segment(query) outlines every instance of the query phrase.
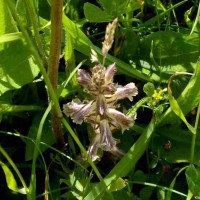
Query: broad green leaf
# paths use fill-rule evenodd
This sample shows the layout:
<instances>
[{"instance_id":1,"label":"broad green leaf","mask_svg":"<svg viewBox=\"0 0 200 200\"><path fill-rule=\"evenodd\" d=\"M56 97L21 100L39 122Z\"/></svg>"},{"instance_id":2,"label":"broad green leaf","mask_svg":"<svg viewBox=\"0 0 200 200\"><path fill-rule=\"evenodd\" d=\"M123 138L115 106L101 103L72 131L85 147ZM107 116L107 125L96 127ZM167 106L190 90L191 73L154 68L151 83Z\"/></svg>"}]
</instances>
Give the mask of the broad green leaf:
<instances>
[{"instance_id":1,"label":"broad green leaf","mask_svg":"<svg viewBox=\"0 0 200 200\"><path fill-rule=\"evenodd\" d=\"M184 71L193 70L193 66L190 64L196 62L199 56L200 52L199 46L200 40L199 36L198 34L190 35L184 35L180 33L169 31L159 31L153 33L148 36L143 40L142 41L140 45L140 50L137 56L137 57L147 61L150 62L150 53L152 50L153 57L158 65L165 67L167 71ZM166 66L170 66L171 67L166 67Z\"/></svg>"},{"instance_id":2,"label":"broad green leaf","mask_svg":"<svg viewBox=\"0 0 200 200\"><path fill-rule=\"evenodd\" d=\"M130 171L130 170L134 168L136 164L139 159L143 154L148 145L149 141L154 130L154 120L152 120L148 126L144 131L140 137L137 141L130 149L126 155L122 158L112 170L104 179L104 180L98 183L97 184L97 185L92 188L90 192L85 198L85 200L91 200L91 199L95 200L100 198L108 187L109 186L120 177L126 176Z\"/></svg>"},{"instance_id":3,"label":"broad green leaf","mask_svg":"<svg viewBox=\"0 0 200 200\"><path fill-rule=\"evenodd\" d=\"M156 129L155 132L154 137L150 144L150 149L151 147L152 151L157 153L157 154L168 162L173 163L190 162L190 156L192 139L192 135L190 131L181 129L181 126L176 125L170 126L163 126ZM197 133L195 146L194 163L198 165L199 163L200 157L199 153L200 149L200 135L199 130ZM167 150L166 151L164 147L169 141L171 145L171 148Z\"/></svg>"},{"instance_id":4,"label":"broad green leaf","mask_svg":"<svg viewBox=\"0 0 200 200\"><path fill-rule=\"evenodd\" d=\"M106 12L102 10L98 7L90 3L85 3L84 6L84 13L87 20L91 22L108 22L112 20L113 18L106 13Z\"/></svg>"},{"instance_id":5,"label":"broad green leaf","mask_svg":"<svg viewBox=\"0 0 200 200\"><path fill-rule=\"evenodd\" d=\"M3 170L5 175L8 188L16 192L18 192L18 188L17 183L13 174L6 164L5 164L1 161L0 160L0 164Z\"/></svg>"},{"instance_id":6,"label":"broad green leaf","mask_svg":"<svg viewBox=\"0 0 200 200\"><path fill-rule=\"evenodd\" d=\"M0 3L0 20L1 18L0 23L0 36L6 33L8 33L13 32L14 28L13 23L12 25L12 20L10 16L10 14L8 10L6 5L5 0L1 0Z\"/></svg>"},{"instance_id":7,"label":"broad green leaf","mask_svg":"<svg viewBox=\"0 0 200 200\"><path fill-rule=\"evenodd\" d=\"M192 194L198 197L200 197L200 169L193 167L195 166L191 164L187 169L186 172L186 177L188 185L189 188Z\"/></svg>"},{"instance_id":8,"label":"broad green leaf","mask_svg":"<svg viewBox=\"0 0 200 200\"><path fill-rule=\"evenodd\" d=\"M136 34L135 30L129 29L118 29L116 33L116 38L119 38L118 46L119 50L118 49L119 58L121 58L126 62L128 63L129 62L133 59L136 54L138 48L139 42L139 38L138 34Z\"/></svg>"},{"instance_id":9,"label":"broad green leaf","mask_svg":"<svg viewBox=\"0 0 200 200\"><path fill-rule=\"evenodd\" d=\"M22 86L32 81L38 75L39 71L38 67L37 66L34 62L29 51L27 46L25 45L20 41L16 41L11 43L10 43L3 49L5 50L0 51L0 61L1 59L0 68L0 95L5 92L9 90L20 88Z\"/></svg>"},{"instance_id":10,"label":"broad green leaf","mask_svg":"<svg viewBox=\"0 0 200 200\"><path fill-rule=\"evenodd\" d=\"M41 139L40 143L41 142L42 142L46 144L44 147L44 145L40 145L40 146L36 148L39 148L39 153L41 153L45 151L49 147L45 146L48 145L50 146L55 143L55 137L52 130L51 125L49 121L50 120L45 120L45 124L44 122L43 127ZM41 116L39 115L37 115L34 119L28 134L28 137L34 139L32 140L36 140L36 136L38 131L39 124L41 119ZM32 142L28 140L27 139L26 146L25 159L27 160L31 160L33 157L33 150L35 145L36 144Z\"/></svg>"},{"instance_id":11,"label":"broad green leaf","mask_svg":"<svg viewBox=\"0 0 200 200\"><path fill-rule=\"evenodd\" d=\"M183 113L185 115L193 109L199 103L200 97L199 82L200 84L200 61L198 61L195 69L194 74L191 78L189 82L179 97L178 96L177 102ZM159 125L168 124L177 123L177 116L174 114L172 109L170 107L164 114L161 119L159 123Z\"/></svg>"}]
</instances>

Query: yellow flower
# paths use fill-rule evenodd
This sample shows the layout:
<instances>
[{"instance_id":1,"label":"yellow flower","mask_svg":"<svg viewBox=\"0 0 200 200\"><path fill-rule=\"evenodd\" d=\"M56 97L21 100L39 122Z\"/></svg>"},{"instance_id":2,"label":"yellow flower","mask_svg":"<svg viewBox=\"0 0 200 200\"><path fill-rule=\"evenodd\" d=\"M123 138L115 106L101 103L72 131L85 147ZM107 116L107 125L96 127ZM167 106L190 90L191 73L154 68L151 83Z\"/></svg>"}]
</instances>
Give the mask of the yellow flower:
<instances>
[{"instance_id":1,"label":"yellow flower","mask_svg":"<svg viewBox=\"0 0 200 200\"><path fill-rule=\"evenodd\" d=\"M157 101L159 101L163 99L163 92L164 92L161 88L159 91L155 90L154 89L154 94L151 96Z\"/></svg>"}]
</instances>

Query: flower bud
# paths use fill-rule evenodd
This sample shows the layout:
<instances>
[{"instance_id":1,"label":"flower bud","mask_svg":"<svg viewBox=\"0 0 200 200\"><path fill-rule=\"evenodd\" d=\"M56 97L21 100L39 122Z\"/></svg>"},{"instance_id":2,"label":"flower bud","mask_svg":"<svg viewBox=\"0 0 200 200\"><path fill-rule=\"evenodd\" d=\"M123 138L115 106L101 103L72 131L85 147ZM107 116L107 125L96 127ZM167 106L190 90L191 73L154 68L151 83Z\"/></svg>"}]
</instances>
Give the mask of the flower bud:
<instances>
[{"instance_id":1,"label":"flower bud","mask_svg":"<svg viewBox=\"0 0 200 200\"><path fill-rule=\"evenodd\" d=\"M107 84L111 82L112 81L116 71L116 66L114 62L113 64L109 65L105 72L105 83Z\"/></svg>"},{"instance_id":2,"label":"flower bud","mask_svg":"<svg viewBox=\"0 0 200 200\"><path fill-rule=\"evenodd\" d=\"M83 86L85 86L90 85L92 80L90 75L86 71L82 69L78 69L77 74L77 79L79 84Z\"/></svg>"}]
</instances>

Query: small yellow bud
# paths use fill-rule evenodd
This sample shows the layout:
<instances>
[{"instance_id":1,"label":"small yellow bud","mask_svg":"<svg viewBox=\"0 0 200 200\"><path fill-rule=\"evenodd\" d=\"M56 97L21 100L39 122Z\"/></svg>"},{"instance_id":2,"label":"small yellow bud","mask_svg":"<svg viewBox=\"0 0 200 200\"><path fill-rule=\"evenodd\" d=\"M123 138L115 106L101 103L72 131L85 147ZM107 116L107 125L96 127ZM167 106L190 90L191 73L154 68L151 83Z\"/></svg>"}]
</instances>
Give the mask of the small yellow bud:
<instances>
[{"instance_id":1,"label":"small yellow bud","mask_svg":"<svg viewBox=\"0 0 200 200\"><path fill-rule=\"evenodd\" d=\"M163 99L163 90L162 89L158 90L160 91L154 90L154 94L151 96L157 101L159 101Z\"/></svg>"}]
</instances>

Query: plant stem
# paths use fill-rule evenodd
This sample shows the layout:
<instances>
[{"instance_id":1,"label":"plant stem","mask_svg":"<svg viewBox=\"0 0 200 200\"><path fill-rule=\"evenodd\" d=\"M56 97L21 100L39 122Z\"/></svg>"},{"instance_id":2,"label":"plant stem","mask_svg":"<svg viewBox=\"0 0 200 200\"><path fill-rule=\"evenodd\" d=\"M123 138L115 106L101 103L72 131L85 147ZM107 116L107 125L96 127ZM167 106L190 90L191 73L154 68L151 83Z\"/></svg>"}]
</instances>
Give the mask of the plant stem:
<instances>
[{"instance_id":1,"label":"plant stem","mask_svg":"<svg viewBox=\"0 0 200 200\"><path fill-rule=\"evenodd\" d=\"M50 51L49 62L48 71L48 75L53 88L55 92L57 91L58 79L58 71L60 56L61 49L62 29L62 16L63 0L52 0L51 5L51 34ZM56 137L58 148L61 149L63 148L65 144L64 140L62 127L61 124L61 119L57 112L55 107L53 105L51 113L52 119L52 126Z\"/></svg>"}]
</instances>

